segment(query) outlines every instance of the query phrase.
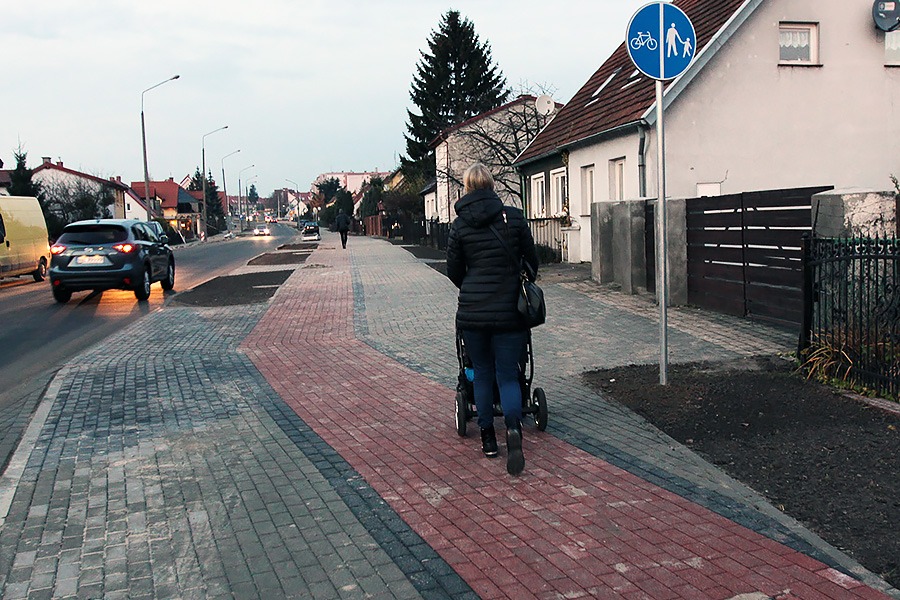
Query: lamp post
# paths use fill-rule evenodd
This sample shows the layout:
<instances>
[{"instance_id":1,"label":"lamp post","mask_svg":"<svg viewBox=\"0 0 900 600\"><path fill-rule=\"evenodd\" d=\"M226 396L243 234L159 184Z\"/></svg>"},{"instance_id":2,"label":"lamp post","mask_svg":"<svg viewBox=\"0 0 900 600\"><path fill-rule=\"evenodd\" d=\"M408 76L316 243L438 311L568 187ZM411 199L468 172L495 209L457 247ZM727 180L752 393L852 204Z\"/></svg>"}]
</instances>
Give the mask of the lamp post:
<instances>
[{"instance_id":1,"label":"lamp post","mask_svg":"<svg viewBox=\"0 0 900 600\"><path fill-rule=\"evenodd\" d=\"M241 174L245 171L254 167L255 167L255 163L240 170L238 176L239 202L239 212L241 213L240 217L241 231L243 231L243 224L242 199Z\"/></svg>"},{"instance_id":2,"label":"lamp post","mask_svg":"<svg viewBox=\"0 0 900 600\"><path fill-rule=\"evenodd\" d=\"M297 226L298 232L300 229L300 203L301 205L299 194L299 184L295 181L288 179L284 180L293 184L297 189L297 195L298 193L297 200Z\"/></svg>"},{"instance_id":3,"label":"lamp post","mask_svg":"<svg viewBox=\"0 0 900 600\"><path fill-rule=\"evenodd\" d=\"M223 192L228 212L230 213L230 204L228 200L226 181L224 165L224 159L242 151L238 149L224 156L223 156L221 160L222 168L222 176ZM230 215L225 218L230 219Z\"/></svg>"},{"instance_id":4,"label":"lamp post","mask_svg":"<svg viewBox=\"0 0 900 600\"><path fill-rule=\"evenodd\" d=\"M149 91L170 81L178 79L181 75L175 75L144 90L141 95L141 120L142 138L143 160L145 191L145 200L147 212L147 221L151 220L153 216L149 188L149 177L146 140L144 109L144 94Z\"/></svg>"},{"instance_id":5,"label":"lamp post","mask_svg":"<svg viewBox=\"0 0 900 600\"><path fill-rule=\"evenodd\" d=\"M228 128L227 124L203 135L201 139L202 153L202 192L201 215L202 223L203 221L202 241L206 241L207 227L207 213L206 204L207 176L205 162L205 138L210 135Z\"/></svg>"}]
</instances>

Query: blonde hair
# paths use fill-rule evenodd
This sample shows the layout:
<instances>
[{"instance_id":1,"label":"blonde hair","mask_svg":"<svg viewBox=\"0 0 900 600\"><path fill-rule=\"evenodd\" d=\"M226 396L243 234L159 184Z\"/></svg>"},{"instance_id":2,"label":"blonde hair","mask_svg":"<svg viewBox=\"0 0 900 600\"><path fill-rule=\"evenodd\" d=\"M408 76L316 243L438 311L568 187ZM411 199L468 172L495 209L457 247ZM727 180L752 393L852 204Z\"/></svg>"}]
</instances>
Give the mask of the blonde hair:
<instances>
[{"instance_id":1,"label":"blonde hair","mask_svg":"<svg viewBox=\"0 0 900 600\"><path fill-rule=\"evenodd\" d=\"M476 162L466 169L463 176L464 192L466 194L476 190L485 189L494 190L494 180L489 170L481 162Z\"/></svg>"}]
</instances>

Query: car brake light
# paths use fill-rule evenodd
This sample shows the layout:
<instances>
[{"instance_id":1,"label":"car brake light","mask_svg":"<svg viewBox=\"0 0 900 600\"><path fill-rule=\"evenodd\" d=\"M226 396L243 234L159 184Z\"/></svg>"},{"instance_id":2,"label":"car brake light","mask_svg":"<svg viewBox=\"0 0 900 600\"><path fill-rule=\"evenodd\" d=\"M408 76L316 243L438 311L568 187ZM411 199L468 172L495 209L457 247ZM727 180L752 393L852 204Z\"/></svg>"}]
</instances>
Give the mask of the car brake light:
<instances>
[{"instance_id":1,"label":"car brake light","mask_svg":"<svg viewBox=\"0 0 900 600\"><path fill-rule=\"evenodd\" d=\"M66 250L66 246L57 244L56 244L52 246L51 245L50 250L51 254L55 255L60 254Z\"/></svg>"},{"instance_id":2,"label":"car brake light","mask_svg":"<svg viewBox=\"0 0 900 600\"><path fill-rule=\"evenodd\" d=\"M121 244L117 244L112 247L119 252L126 253L130 253L136 250L137 246L129 243L125 243Z\"/></svg>"}]
</instances>

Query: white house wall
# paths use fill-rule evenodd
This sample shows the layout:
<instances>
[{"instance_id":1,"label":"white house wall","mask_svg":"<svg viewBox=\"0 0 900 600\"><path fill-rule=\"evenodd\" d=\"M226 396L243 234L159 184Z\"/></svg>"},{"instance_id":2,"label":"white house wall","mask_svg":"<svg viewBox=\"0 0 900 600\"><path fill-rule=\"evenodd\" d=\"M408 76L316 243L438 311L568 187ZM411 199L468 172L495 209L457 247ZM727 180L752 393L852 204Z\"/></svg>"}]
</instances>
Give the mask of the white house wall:
<instances>
[{"instance_id":1,"label":"white house wall","mask_svg":"<svg viewBox=\"0 0 900 600\"><path fill-rule=\"evenodd\" d=\"M890 184L889 175L899 170L897 158L900 154L900 68L885 66L883 33L875 31L870 4L843 0L781 0L764 2L666 111L666 138L667 196L695 197L698 183L721 182L721 193L821 185L881 189ZM819 24L819 67L779 66L779 22L817 22ZM648 155L648 195L656 196L656 149L654 129Z\"/></svg>"},{"instance_id":2,"label":"white house wall","mask_svg":"<svg viewBox=\"0 0 900 600\"><path fill-rule=\"evenodd\" d=\"M874 29L870 5L842 0L771 0L763 3L665 110L667 197L695 198L698 184L719 184L721 194L758 190L827 185L843 188L883 189L890 184L889 176L900 172L900 67L885 67L884 34ZM632 133L569 151L569 197L572 219L580 225L577 253L570 249L570 261L590 260L590 218L583 216L580 167L595 164L595 202L610 202L609 161L625 157L624 199L636 199L640 194L638 159L639 135L636 127ZM820 66L779 66L779 26L781 22L818 22ZM657 149L655 125L647 131L645 156L646 197L657 196Z\"/></svg>"},{"instance_id":3,"label":"white house wall","mask_svg":"<svg viewBox=\"0 0 900 600\"><path fill-rule=\"evenodd\" d=\"M610 197L610 185L609 168L610 162L621 158L625 159L623 199L636 199L641 195L638 174L639 135L636 128L634 135L624 135L599 144L581 147L570 152L568 164L569 210L573 223L580 227L578 234L569 236L570 243L569 262L591 261L590 207L584 204L585 193L582 180L582 168L594 165L594 202L609 202L618 200Z\"/></svg>"}]
</instances>

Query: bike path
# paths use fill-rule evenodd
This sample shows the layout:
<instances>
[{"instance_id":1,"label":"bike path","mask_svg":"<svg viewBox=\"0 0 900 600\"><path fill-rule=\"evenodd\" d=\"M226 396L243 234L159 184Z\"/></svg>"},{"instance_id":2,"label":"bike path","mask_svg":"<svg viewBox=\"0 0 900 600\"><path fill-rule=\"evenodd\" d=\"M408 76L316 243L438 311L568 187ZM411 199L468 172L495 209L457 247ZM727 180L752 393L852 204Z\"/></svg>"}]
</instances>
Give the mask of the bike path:
<instances>
[{"instance_id":1,"label":"bike path","mask_svg":"<svg viewBox=\"0 0 900 600\"><path fill-rule=\"evenodd\" d=\"M602 458L550 430L525 432L526 472L517 479L506 475L503 461L481 458L475 436L457 437L453 423L453 389L441 381L457 365L452 357L452 290L444 278L424 266L416 270L382 240L352 239L349 252L329 248L329 243L313 254L319 270L301 270L283 286L266 315L242 345L275 390L480 598L728 598L737 594L760 592L768 596L826 598L886 597L841 571ZM568 402L567 388L584 396L565 371L556 371L553 397L564 399L563 409L551 413L578 412L586 425L596 417L616 418L591 405L597 397ZM623 335L647 343L649 323L625 312L608 318L632 322ZM723 348L701 339L681 339L681 347L722 354ZM560 355L557 367L582 351L547 344ZM646 351L640 344L617 348L632 357ZM290 375L293 368L316 376L298 380ZM566 290L552 290L547 304ZM552 321L543 329L552 338Z\"/></svg>"},{"instance_id":2,"label":"bike path","mask_svg":"<svg viewBox=\"0 0 900 600\"><path fill-rule=\"evenodd\" d=\"M352 237L346 252L329 233L268 303L207 308L167 305L69 361L54 378L0 484L0 578L2 598L673 598L726 598L755 591L797 598L878 598L877 581L844 556L645 423L581 386L577 373L585 368L653 357L655 325L642 304L574 282L545 286L554 312L546 326L536 330L536 384L546 388L552 412L548 432L525 431L526 472L518 480L507 476L502 460L483 460L476 437L458 438L453 421L453 387L456 369L451 318L455 295L446 279L401 249L379 240ZM730 356L782 347L786 339L732 320L680 310L673 312L672 348L675 360Z\"/></svg>"}]
</instances>

